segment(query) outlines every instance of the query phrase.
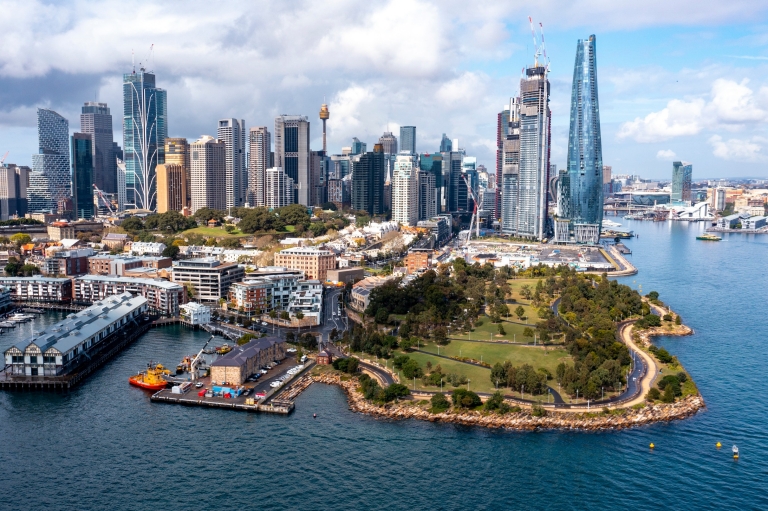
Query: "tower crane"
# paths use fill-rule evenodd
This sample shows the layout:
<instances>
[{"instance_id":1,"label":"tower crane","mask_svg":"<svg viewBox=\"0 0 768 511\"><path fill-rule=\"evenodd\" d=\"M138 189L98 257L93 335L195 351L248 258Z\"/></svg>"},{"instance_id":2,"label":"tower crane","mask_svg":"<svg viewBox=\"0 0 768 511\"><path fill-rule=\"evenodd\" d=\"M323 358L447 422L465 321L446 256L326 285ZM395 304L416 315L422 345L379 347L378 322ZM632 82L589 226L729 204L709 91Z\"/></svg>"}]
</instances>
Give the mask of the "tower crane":
<instances>
[{"instance_id":1,"label":"tower crane","mask_svg":"<svg viewBox=\"0 0 768 511\"><path fill-rule=\"evenodd\" d=\"M4 165L4 162L7 157L9 153L9 151L7 151L0 160L0 166Z\"/></svg>"},{"instance_id":2,"label":"tower crane","mask_svg":"<svg viewBox=\"0 0 768 511\"><path fill-rule=\"evenodd\" d=\"M207 346L215 336L211 335L199 352L195 358L190 362L190 371L193 382L197 380L197 365L199 364L202 355Z\"/></svg>"},{"instance_id":3,"label":"tower crane","mask_svg":"<svg viewBox=\"0 0 768 511\"><path fill-rule=\"evenodd\" d=\"M116 213L112 207L111 204L106 198L101 190L94 184L93 187L95 190L98 196L102 201L104 203L108 210L112 215L116 215Z\"/></svg>"}]
</instances>

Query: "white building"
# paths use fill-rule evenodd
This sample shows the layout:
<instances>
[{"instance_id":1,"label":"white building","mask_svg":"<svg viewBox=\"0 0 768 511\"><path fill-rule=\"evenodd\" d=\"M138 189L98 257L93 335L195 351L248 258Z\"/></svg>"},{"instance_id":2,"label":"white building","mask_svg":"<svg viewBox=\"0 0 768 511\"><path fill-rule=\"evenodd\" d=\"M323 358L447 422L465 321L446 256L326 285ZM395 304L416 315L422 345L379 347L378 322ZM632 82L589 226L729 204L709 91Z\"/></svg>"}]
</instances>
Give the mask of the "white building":
<instances>
[{"instance_id":1,"label":"white building","mask_svg":"<svg viewBox=\"0 0 768 511\"><path fill-rule=\"evenodd\" d=\"M140 255L161 256L166 247L166 245L162 243L150 242L132 242L129 251L131 255Z\"/></svg>"},{"instance_id":2,"label":"white building","mask_svg":"<svg viewBox=\"0 0 768 511\"><path fill-rule=\"evenodd\" d=\"M271 168L266 170L265 201L266 208L274 209L293 204L294 192L294 180L286 175L280 167Z\"/></svg>"},{"instance_id":3,"label":"white building","mask_svg":"<svg viewBox=\"0 0 768 511\"><path fill-rule=\"evenodd\" d=\"M392 206L392 220L406 226L415 226L419 220L418 215L419 198L418 175L419 170L415 160L415 156L408 153L406 154L398 154L395 163L393 177Z\"/></svg>"},{"instance_id":4,"label":"white building","mask_svg":"<svg viewBox=\"0 0 768 511\"><path fill-rule=\"evenodd\" d=\"M180 317L185 324L192 326L198 326L210 323L211 319L211 309L205 305L195 302L190 302L180 306Z\"/></svg>"},{"instance_id":5,"label":"white building","mask_svg":"<svg viewBox=\"0 0 768 511\"><path fill-rule=\"evenodd\" d=\"M96 303L92 306L75 314L71 314L64 320L38 332L5 351L5 364L10 367L10 374L33 377L38 376L57 376L66 374L100 351L106 339L133 324L138 327L142 315L147 309L147 301L142 297L135 297L127 292Z\"/></svg>"},{"instance_id":6,"label":"white building","mask_svg":"<svg viewBox=\"0 0 768 511\"><path fill-rule=\"evenodd\" d=\"M265 206L266 202L265 195L266 170L270 167L271 139L271 135L266 126L250 128L250 146L248 172L249 172L248 185L248 202L251 207L257 206Z\"/></svg>"},{"instance_id":7,"label":"white building","mask_svg":"<svg viewBox=\"0 0 768 511\"><path fill-rule=\"evenodd\" d=\"M226 202L227 208L234 207L240 207L244 205L247 179L245 158L246 154L245 124L243 119L230 118L219 120L218 127L218 139L225 143L226 177Z\"/></svg>"},{"instance_id":8,"label":"white building","mask_svg":"<svg viewBox=\"0 0 768 511\"><path fill-rule=\"evenodd\" d=\"M74 280L74 302L79 303L93 303L113 295L118 295L129 292L135 295L141 296L147 300L147 306L154 311L167 316L178 316L179 308L186 298L186 293L182 285L162 279L155 279L94 275L85 275Z\"/></svg>"},{"instance_id":9,"label":"white building","mask_svg":"<svg viewBox=\"0 0 768 511\"><path fill-rule=\"evenodd\" d=\"M191 195L191 209L193 213L202 208L210 208L222 210L227 210L227 202L226 185L227 181L226 158L226 148L225 143L208 135L204 135L197 141L190 145L190 173Z\"/></svg>"}]
</instances>

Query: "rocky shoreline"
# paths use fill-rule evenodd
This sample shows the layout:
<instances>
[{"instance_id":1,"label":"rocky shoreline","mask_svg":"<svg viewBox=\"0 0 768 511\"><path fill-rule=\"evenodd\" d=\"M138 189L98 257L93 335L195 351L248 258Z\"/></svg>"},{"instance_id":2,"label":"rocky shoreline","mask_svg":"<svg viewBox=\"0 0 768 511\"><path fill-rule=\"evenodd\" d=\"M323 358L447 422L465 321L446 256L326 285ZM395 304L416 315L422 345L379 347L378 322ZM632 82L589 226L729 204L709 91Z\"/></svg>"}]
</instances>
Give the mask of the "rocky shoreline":
<instances>
[{"instance_id":1,"label":"rocky shoreline","mask_svg":"<svg viewBox=\"0 0 768 511\"><path fill-rule=\"evenodd\" d=\"M493 428L502 428L516 430L585 430L590 431L618 429L625 429L660 422L666 422L683 419L692 416L705 407L703 399L699 396L690 396L672 404L650 404L638 409L625 409L618 413L603 413L598 410L594 413L582 413L547 410L547 415L535 418L528 410L502 415L481 411L449 411L433 414L423 407L415 405L412 401L382 405L377 405L366 401L357 389L358 383L356 378L342 380L338 374L326 373L312 376L315 382L340 386L347 396L350 410L376 417L396 420L411 419Z\"/></svg>"}]
</instances>

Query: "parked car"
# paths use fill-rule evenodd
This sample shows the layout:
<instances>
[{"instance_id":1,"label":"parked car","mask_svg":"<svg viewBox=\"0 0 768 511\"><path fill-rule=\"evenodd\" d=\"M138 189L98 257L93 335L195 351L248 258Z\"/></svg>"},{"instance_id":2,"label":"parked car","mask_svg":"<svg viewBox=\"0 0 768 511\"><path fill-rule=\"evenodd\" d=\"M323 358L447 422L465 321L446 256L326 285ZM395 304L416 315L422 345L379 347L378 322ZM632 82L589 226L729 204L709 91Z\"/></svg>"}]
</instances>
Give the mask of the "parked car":
<instances>
[{"instance_id":1,"label":"parked car","mask_svg":"<svg viewBox=\"0 0 768 511\"><path fill-rule=\"evenodd\" d=\"M195 385L196 388L201 388L203 387L203 383L201 382L197 382Z\"/></svg>"},{"instance_id":2,"label":"parked car","mask_svg":"<svg viewBox=\"0 0 768 511\"><path fill-rule=\"evenodd\" d=\"M261 323L262 326L267 326L268 324L267 322L263 321Z\"/></svg>"}]
</instances>

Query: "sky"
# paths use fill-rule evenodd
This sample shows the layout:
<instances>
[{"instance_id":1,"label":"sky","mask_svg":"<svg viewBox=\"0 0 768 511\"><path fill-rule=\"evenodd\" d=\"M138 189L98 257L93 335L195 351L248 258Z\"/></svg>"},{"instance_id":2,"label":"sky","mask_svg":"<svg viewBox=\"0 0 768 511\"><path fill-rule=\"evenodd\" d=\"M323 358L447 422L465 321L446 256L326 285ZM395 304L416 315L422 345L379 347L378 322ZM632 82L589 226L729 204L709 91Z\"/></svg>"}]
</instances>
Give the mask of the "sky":
<instances>
[{"instance_id":1,"label":"sky","mask_svg":"<svg viewBox=\"0 0 768 511\"><path fill-rule=\"evenodd\" d=\"M329 106L328 151L335 155L356 136L371 147L386 130L399 134L399 125L417 125L417 151L436 152L444 132L481 163L495 169L496 114L517 94L522 68L533 63L534 44L527 16L543 26L550 66L552 126L551 162L564 168L567 152L570 94L577 40L596 35L599 98L604 164L612 166L614 174L635 174L654 179L669 179L675 159L693 163L694 179L721 177L768 177L768 0L646 0L642 2L587 0L523 2L491 0L415 0L240 1L218 2L187 0L180 2L119 0L46 2L35 0L0 0L4 29L0 59L0 155L9 152L6 162L29 165L37 149L36 108L51 108L69 119L70 132L78 131L80 108L85 101L107 102L112 110L116 141L122 145L122 74L131 72L132 62L156 73L158 86L168 91L168 136L194 138L215 133L219 118L244 118L247 126L273 126L276 114L307 115L311 123L312 149L322 149L319 109L324 100Z\"/></svg>"}]
</instances>

